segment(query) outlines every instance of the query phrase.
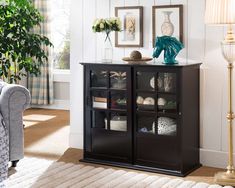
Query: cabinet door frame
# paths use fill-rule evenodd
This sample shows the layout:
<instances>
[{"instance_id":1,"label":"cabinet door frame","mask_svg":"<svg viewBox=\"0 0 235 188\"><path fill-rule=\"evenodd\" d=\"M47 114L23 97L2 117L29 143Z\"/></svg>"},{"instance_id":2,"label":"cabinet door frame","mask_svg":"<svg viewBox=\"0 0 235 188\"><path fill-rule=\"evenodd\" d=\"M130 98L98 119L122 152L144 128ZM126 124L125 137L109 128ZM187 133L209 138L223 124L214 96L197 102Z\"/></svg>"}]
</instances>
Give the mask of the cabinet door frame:
<instances>
[{"instance_id":1,"label":"cabinet door frame","mask_svg":"<svg viewBox=\"0 0 235 188\"><path fill-rule=\"evenodd\" d=\"M102 65L96 64L98 65L91 65L86 65L84 69L84 83L86 83L84 86L84 130L85 134L84 143L84 156L89 158L90 157L102 160L110 161L111 160L115 160L115 156L108 155L97 154L93 152L93 146L92 142L93 136L92 119L91 112L96 110L91 107L91 72L94 71L108 71L106 72L115 71L126 72L126 87L125 92L127 100L126 108L125 112L127 116L127 131L122 133L118 131L110 130L103 131L107 136L116 135L124 135L129 142L127 147L129 148L127 158L116 162L124 162L131 163L133 158L132 157L133 152L132 151L132 123L133 125L132 118L132 68L129 66L118 66ZM100 110L110 114L113 112L118 112L120 110L110 109L111 96L112 92L118 92L118 89L112 89L110 86L110 78L107 78L107 87L104 91L108 92L108 97L107 102L108 104L107 109ZM96 130L100 133L100 131L103 135L102 130ZM117 159L118 161L118 156Z\"/></svg>"},{"instance_id":2,"label":"cabinet door frame","mask_svg":"<svg viewBox=\"0 0 235 188\"><path fill-rule=\"evenodd\" d=\"M181 113L181 84L180 86L181 80L181 71L180 67L177 67L173 69L172 68L162 67L147 67L135 66L133 72L133 113L134 111L133 118L133 144L134 146L133 161L135 165L143 165L148 166L148 164L140 164L140 162L138 162L137 149L137 136L138 132L137 115L137 110L136 97L138 92L137 85L137 72L150 72L156 74L155 78L157 77L158 73L175 73L176 75L176 81L175 96L177 104L176 114L177 130L177 135L173 137L177 143L177 147L178 153L177 152L178 163L178 168L173 170L180 170L182 161L180 160L181 152L181 129L182 125L180 111ZM151 134L148 136L154 138L152 137L156 136L156 139L162 139L159 137L166 137L164 140L168 140L167 139L168 136L152 135ZM158 94L155 93L155 106L157 106L157 102ZM159 117L159 113L155 111L155 118ZM155 168L162 168L160 164L159 167L156 164ZM157 81L155 79L155 86L156 88L157 86ZM153 92L157 92L157 89L155 88ZM171 139L173 138L168 138ZM164 169L164 164L163 167Z\"/></svg>"}]
</instances>

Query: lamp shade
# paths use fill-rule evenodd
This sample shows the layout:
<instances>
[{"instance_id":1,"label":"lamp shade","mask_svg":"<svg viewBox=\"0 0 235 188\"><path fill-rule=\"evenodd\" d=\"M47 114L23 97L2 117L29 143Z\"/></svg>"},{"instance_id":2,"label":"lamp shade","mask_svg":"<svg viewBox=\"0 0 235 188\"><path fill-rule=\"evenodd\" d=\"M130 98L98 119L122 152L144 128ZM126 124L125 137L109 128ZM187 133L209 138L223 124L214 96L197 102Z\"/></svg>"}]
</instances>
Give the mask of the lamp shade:
<instances>
[{"instance_id":1,"label":"lamp shade","mask_svg":"<svg viewBox=\"0 0 235 188\"><path fill-rule=\"evenodd\" d=\"M206 0L206 6L205 19L205 23L208 24L235 24L235 0Z\"/></svg>"}]
</instances>

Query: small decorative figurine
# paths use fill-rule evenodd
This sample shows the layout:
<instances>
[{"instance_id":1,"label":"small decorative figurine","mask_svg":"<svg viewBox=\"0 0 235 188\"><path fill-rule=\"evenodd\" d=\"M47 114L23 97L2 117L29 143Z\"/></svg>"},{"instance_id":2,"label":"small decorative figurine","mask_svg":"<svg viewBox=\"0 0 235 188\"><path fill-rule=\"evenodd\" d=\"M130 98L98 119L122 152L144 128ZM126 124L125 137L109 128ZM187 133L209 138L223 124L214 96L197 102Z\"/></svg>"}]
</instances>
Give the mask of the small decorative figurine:
<instances>
[{"instance_id":1,"label":"small decorative figurine","mask_svg":"<svg viewBox=\"0 0 235 188\"><path fill-rule=\"evenodd\" d=\"M142 96L138 96L136 102L138 104L143 104L144 102L144 98Z\"/></svg>"},{"instance_id":2,"label":"small decorative figurine","mask_svg":"<svg viewBox=\"0 0 235 188\"><path fill-rule=\"evenodd\" d=\"M167 102L164 98L158 98L158 106L164 106Z\"/></svg>"},{"instance_id":3,"label":"small decorative figurine","mask_svg":"<svg viewBox=\"0 0 235 188\"><path fill-rule=\"evenodd\" d=\"M163 36L161 37L157 37L156 40L153 56L154 58L158 58L162 51L164 51L164 63L167 64L174 64L178 63L175 59L178 54L184 47L184 45L174 37L167 36Z\"/></svg>"},{"instance_id":4,"label":"small decorative figurine","mask_svg":"<svg viewBox=\"0 0 235 188\"><path fill-rule=\"evenodd\" d=\"M145 98L143 104L146 105L154 105L155 103L155 102L154 98L150 97L146 97L148 98Z\"/></svg>"}]
</instances>

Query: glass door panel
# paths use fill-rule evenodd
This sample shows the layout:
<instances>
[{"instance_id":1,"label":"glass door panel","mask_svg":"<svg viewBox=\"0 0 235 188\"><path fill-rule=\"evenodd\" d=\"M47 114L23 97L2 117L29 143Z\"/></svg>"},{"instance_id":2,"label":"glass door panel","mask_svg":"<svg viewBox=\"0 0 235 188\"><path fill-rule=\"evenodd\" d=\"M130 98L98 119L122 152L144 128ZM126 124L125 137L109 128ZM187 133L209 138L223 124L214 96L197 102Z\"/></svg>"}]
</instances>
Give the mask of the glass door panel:
<instances>
[{"instance_id":1,"label":"glass door panel","mask_svg":"<svg viewBox=\"0 0 235 188\"><path fill-rule=\"evenodd\" d=\"M158 124L157 128L154 124L153 127L153 132L156 134L164 136L176 136L177 134L177 123L176 119L168 117L158 117L157 122L157 126Z\"/></svg>"},{"instance_id":2,"label":"glass door panel","mask_svg":"<svg viewBox=\"0 0 235 188\"><path fill-rule=\"evenodd\" d=\"M106 109L108 108L107 97L107 92L101 91L92 91L91 93L92 103L92 107L95 108L102 109Z\"/></svg>"},{"instance_id":3,"label":"glass door panel","mask_svg":"<svg viewBox=\"0 0 235 188\"><path fill-rule=\"evenodd\" d=\"M92 70L91 73L91 87L98 88L106 88L108 87L107 83L108 85L108 79L107 81L108 76L108 72L107 71L97 70Z\"/></svg>"},{"instance_id":4,"label":"glass door panel","mask_svg":"<svg viewBox=\"0 0 235 188\"><path fill-rule=\"evenodd\" d=\"M154 134L154 128L153 130L155 123L155 117L153 116L147 116L142 114L138 114L137 117L137 128L139 133L147 133Z\"/></svg>"},{"instance_id":5,"label":"glass door panel","mask_svg":"<svg viewBox=\"0 0 235 188\"><path fill-rule=\"evenodd\" d=\"M158 95L158 112L165 113L177 113L177 107L176 96L174 95L173 95L162 94Z\"/></svg>"},{"instance_id":6,"label":"glass door panel","mask_svg":"<svg viewBox=\"0 0 235 188\"><path fill-rule=\"evenodd\" d=\"M127 108L127 99L126 92L115 91L111 91L113 92L110 92L110 96L111 100L110 99L111 105L110 104L111 108L112 109L121 109L126 110Z\"/></svg>"},{"instance_id":7,"label":"glass door panel","mask_svg":"<svg viewBox=\"0 0 235 188\"><path fill-rule=\"evenodd\" d=\"M176 73L159 73L158 76L157 85L158 83L158 91L161 92L171 93L175 93L176 89Z\"/></svg>"},{"instance_id":8,"label":"glass door panel","mask_svg":"<svg viewBox=\"0 0 235 188\"><path fill-rule=\"evenodd\" d=\"M94 111L90 112L92 113L92 128L100 128L105 129L107 127L108 119L108 113L107 113L104 111Z\"/></svg>"},{"instance_id":9,"label":"glass door panel","mask_svg":"<svg viewBox=\"0 0 235 188\"><path fill-rule=\"evenodd\" d=\"M126 85L127 73L122 71L110 71L110 88L115 89L119 89L121 90L126 89Z\"/></svg>"},{"instance_id":10,"label":"glass door panel","mask_svg":"<svg viewBox=\"0 0 235 188\"><path fill-rule=\"evenodd\" d=\"M137 72L137 76L136 74L137 80L137 86L136 86L138 90L145 90L150 91L155 90L155 75L157 74L150 72Z\"/></svg>"}]
</instances>

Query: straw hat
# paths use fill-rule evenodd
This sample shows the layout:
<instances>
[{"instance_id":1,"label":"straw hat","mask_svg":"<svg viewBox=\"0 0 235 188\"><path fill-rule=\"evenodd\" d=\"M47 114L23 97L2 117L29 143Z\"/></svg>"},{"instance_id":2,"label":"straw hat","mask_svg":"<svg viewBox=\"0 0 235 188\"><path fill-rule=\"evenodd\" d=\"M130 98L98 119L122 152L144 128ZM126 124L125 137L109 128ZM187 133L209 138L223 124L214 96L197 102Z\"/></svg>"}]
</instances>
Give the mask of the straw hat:
<instances>
[{"instance_id":1,"label":"straw hat","mask_svg":"<svg viewBox=\"0 0 235 188\"><path fill-rule=\"evenodd\" d=\"M126 61L129 63L137 64L144 63L148 61L151 61L152 59L153 58L146 57L142 57L142 54L138 51L132 51L130 55L130 57L125 57L121 60Z\"/></svg>"}]
</instances>

